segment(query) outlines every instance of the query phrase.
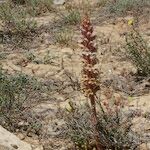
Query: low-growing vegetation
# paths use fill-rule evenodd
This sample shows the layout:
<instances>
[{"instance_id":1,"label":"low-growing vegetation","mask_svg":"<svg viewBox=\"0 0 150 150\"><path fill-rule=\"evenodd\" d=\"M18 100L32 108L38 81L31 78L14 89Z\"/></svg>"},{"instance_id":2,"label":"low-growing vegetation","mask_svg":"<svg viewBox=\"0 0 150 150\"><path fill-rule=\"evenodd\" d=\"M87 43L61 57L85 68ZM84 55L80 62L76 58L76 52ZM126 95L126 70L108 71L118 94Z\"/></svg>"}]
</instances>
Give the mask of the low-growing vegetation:
<instances>
[{"instance_id":1,"label":"low-growing vegetation","mask_svg":"<svg viewBox=\"0 0 150 150\"><path fill-rule=\"evenodd\" d=\"M29 33L34 31L36 27L36 21L35 23L34 19L29 18L29 17L26 11L23 7L17 6L10 3L5 3L1 5L0 6L0 18L3 22L2 27L3 27L5 32L11 34L19 34L23 36L24 36Z\"/></svg>"},{"instance_id":2,"label":"low-growing vegetation","mask_svg":"<svg viewBox=\"0 0 150 150\"><path fill-rule=\"evenodd\" d=\"M67 45L65 46L71 45L73 38L73 31L71 29L61 28L60 30L55 33L55 38L56 42L60 44L61 45Z\"/></svg>"},{"instance_id":3,"label":"low-growing vegetation","mask_svg":"<svg viewBox=\"0 0 150 150\"><path fill-rule=\"evenodd\" d=\"M109 9L110 13L114 13L118 15L127 14L129 12L139 13L140 11L140 13L146 8L144 7L148 8L150 4L150 1L148 0L116 0L112 2L109 3L111 4L108 4Z\"/></svg>"},{"instance_id":4,"label":"low-growing vegetation","mask_svg":"<svg viewBox=\"0 0 150 150\"><path fill-rule=\"evenodd\" d=\"M133 126L132 121L135 116L136 118L136 112L132 112L128 114L127 115L122 108L126 106L122 103L124 103L122 100L118 103L112 101L114 100L110 100L110 102L105 101L101 103L99 103L98 120L97 128L99 132L101 143L103 145L104 149L115 149L119 150L130 149L135 149L143 142L142 137L135 132L133 131L132 126ZM74 143L76 147L77 148L81 150L91 150L94 148L96 148L96 144L94 138L93 140L94 133L92 125L91 127L90 114L90 108L87 106L84 107L82 106L78 107L74 107L73 111L66 115L66 119L67 125L66 130L66 134Z\"/></svg>"},{"instance_id":5,"label":"low-growing vegetation","mask_svg":"<svg viewBox=\"0 0 150 150\"><path fill-rule=\"evenodd\" d=\"M70 25L74 25L79 24L81 19L80 12L76 9L70 9L68 10L68 14L69 15L65 16L64 20L66 21L64 22Z\"/></svg>"},{"instance_id":6,"label":"low-growing vegetation","mask_svg":"<svg viewBox=\"0 0 150 150\"><path fill-rule=\"evenodd\" d=\"M34 106L38 102L38 98L37 100L33 102L33 97L38 97L39 93L39 86L40 86L37 81L33 78L31 78L28 76L20 73L17 75L6 75L1 68L0 73L0 121L1 119L0 125L4 126L9 130L14 132L19 129L20 130L28 131L27 130L38 132L39 131L41 126L41 122L38 119L37 114L31 111Z\"/></svg>"},{"instance_id":7,"label":"low-growing vegetation","mask_svg":"<svg viewBox=\"0 0 150 150\"><path fill-rule=\"evenodd\" d=\"M26 3L26 8L28 13L32 16L38 16L47 12L49 12L53 10L54 9L52 5L53 4L52 0L27 0Z\"/></svg>"},{"instance_id":8,"label":"low-growing vegetation","mask_svg":"<svg viewBox=\"0 0 150 150\"><path fill-rule=\"evenodd\" d=\"M149 22L148 18L149 14L150 0L90 0L86 1L68 0L4 0L0 5L0 125L16 135L21 139L32 145L33 149L54 150L148 150L150 141L149 134L150 119L149 115L150 81L150 67ZM0 137L0 144L2 139Z\"/></svg>"},{"instance_id":9,"label":"low-growing vegetation","mask_svg":"<svg viewBox=\"0 0 150 150\"><path fill-rule=\"evenodd\" d=\"M126 41L127 45L126 47L128 56L133 63L137 68L137 70L138 74L146 76L149 76L150 74L150 48L147 43L142 37L138 31L134 29L133 31L126 36Z\"/></svg>"}]
</instances>

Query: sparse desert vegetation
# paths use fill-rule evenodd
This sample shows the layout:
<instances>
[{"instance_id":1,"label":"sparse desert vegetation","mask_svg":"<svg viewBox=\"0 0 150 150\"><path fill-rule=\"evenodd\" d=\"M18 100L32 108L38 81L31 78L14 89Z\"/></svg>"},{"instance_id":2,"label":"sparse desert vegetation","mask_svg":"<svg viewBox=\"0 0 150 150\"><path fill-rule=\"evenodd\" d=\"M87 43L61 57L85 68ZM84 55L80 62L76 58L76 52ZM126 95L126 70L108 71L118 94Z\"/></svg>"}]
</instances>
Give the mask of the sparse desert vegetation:
<instances>
[{"instance_id":1,"label":"sparse desert vegetation","mask_svg":"<svg viewBox=\"0 0 150 150\"><path fill-rule=\"evenodd\" d=\"M150 22L149 18L150 0L63 0L4 0L0 2L0 149L41 150L150 150L150 47ZM28 145L26 148L19 146L22 144L16 143L10 139L5 141L4 139L8 139L1 127L12 133L12 134L20 139L16 140Z\"/></svg>"}]
</instances>

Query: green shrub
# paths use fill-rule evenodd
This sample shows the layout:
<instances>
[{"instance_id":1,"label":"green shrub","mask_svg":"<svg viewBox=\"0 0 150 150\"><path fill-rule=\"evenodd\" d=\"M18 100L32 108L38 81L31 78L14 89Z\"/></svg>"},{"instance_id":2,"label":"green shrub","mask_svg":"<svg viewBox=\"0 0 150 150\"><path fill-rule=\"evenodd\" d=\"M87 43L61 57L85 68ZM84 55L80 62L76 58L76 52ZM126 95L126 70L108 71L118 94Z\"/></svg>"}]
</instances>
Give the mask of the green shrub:
<instances>
[{"instance_id":1,"label":"green shrub","mask_svg":"<svg viewBox=\"0 0 150 150\"><path fill-rule=\"evenodd\" d=\"M60 30L55 33L55 38L56 42L60 44L61 45L66 45L67 46L71 44L73 39L73 33L71 29L69 29L61 28Z\"/></svg>"},{"instance_id":2,"label":"green shrub","mask_svg":"<svg viewBox=\"0 0 150 150\"><path fill-rule=\"evenodd\" d=\"M107 4L107 0L99 0L97 3L98 8L99 7L103 7Z\"/></svg>"},{"instance_id":3,"label":"green shrub","mask_svg":"<svg viewBox=\"0 0 150 150\"><path fill-rule=\"evenodd\" d=\"M14 4L18 4L21 5L25 4L26 0L11 0Z\"/></svg>"},{"instance_id":4,"label":"green shrub","mask_svg":"<svg viewBox=\"0 0 150 150\"><path fill-rule=\"evenodd\" d=\"M2 3L4 4L0 5L0 18L3 22L4 29L8 32L15 33L19 33L23 35L25 35L32 31L34 31L36 27L36 22L28 16L27 12L26 12L25 8L15 5L14 5L10 3Z\"/></svg>"},{"instance_id":5,"label":"green shrub","mask_svg":"<svg viewBox=\"0 0 150 150\"><path fill-rule=\"evenodd\" d=\"M74 143L76 148L80 150L86 150L90 147L90 142L92 142L92 128L90 120L90 116L89 112L90 111L88 107L80 106L82 107L76 108L73 111L68 114L64 115L67 117L65 118L67 129L66 127L66 132L65 136L66 136L71 139L73 143ZM86 111L87 109L88 111Z\"/></svg>"},{"instance_id":6,"label":"green shrub","mask_svg":"<svg viewBox=\"0 0 150 150\"><path fill-rule=\"evenodd\" d=\"M117 105L119 104L114 104L113 100L108 99L110 100L109 104L106 105L108 106L104 106L100 104L100 109L96 108L99 110L97 114L98 118L97 128L99 132L99 135L101 143L104 147L106 149L119 150L130 149L134 149L138 147L140 145L141 141L140 137L137 133L132 130L133 125L132 122L133 118L136 116L136 112L125 112L123 109L124 105L123 104ZM93 137L94 136L94 132L91 125L90 118L91 117L90 110L88 106L81 106L77 107L73 107L72 111L67 114L65 119L67 128L66 129L66 133L67 135L72 141L79 150L90 150L94 149L95 146L96 148L96 143Z\"/></svg>"},{"instance_id":7,"label":"green shrub","mask_svg":"<svg viewBox=\"0 0 150 150\"><path fill-rule=\"evenodd\" d=\"M31 52L29 52L25 54L25 56L27 59L27 60L31 62L35 60L36 56Z\"/></svg>"},{"instance_id":8,"label":"green shrub","mask_svg":"<svg viewBox=\"0 0 150 150\"><path fill-rule=\"evenodd\" d=\"M58 56L54 55L51 54L50 51L47 51L45 55L44 54L43 63L46 64L53 64L54 63L54 59L59 58Z\"/></svg>"},{"instance_id":9,"label":"green shrub","mask_svg":"<svg viewBox=\"0 0 150 150\"><path fill-rule=\"evenodd\" d=\"M37 16L41 14L46 12L54 10L53 9L53 5L52 7L53 1L51 0L27 0L26 4L26 8L29 14L33 16Z\"/></svg>"},{"instance_id":10,"label":"green shrub","mask_svg":"<svg viewBox=\"0 0 150 150\"><path fill-rule=\"evenodd\" d=\"M79 24L81 19L80 12L77 10L69 10L67 15L66 15L64 19L66 23L70 25L74 25Z\"/></svg>"},{"instance_id":11,"label":"green shrub","mask_svg":"<svg viewBox=\"0 0 150 150\"><path fill-rule=\"evenodd\" d=\"M123 14L127 12L128 11L136 11L140 10L144 7L150 5L150 1L148 0L116 0L115 2L111 2L109 5L109 9L110 13L115 13L119 15L119 14Z\"/></svg>"},{"instance_id":12,"label":"green shrub","mask_svg":"<svg viewBox=\"0 0 150 150\"><path fill-rule=\"evenodd\" d=\"M36 114L34 114L32 110L34 102L33 101L33 97L34 95L34 99L38 93L39 85L35 79L23 74L11 75L7 75L1 68L0 71L0 124L9 130L14 132L17 129L22 130L26 130L26 131L30 128L34 128L35 132L38 132L40 126L40 121L37 119Z\"/></svg>"},{"instance_id":13,"label":"green shrub","mask_svg":"<svg viewBox=\"0 0 150 150\"><path fill-rule=\"evenodd\" d=\"M139 33L138 31L134 30L133 32L129 33L126 37L126 45L127 55L136 67L139 74L146 76L149 76L150 74L150 48L146 42Z\"/></svg>"},{"instance_id":14,"label":"green shrub","mask_svg":"<svg viewBox=\"0 0 150 150\"><path fill-rule=\"evenodd\" d=\"M6 59L7 53L3 52L0 52L0 60Z\"/></svg>"}]
</instances>

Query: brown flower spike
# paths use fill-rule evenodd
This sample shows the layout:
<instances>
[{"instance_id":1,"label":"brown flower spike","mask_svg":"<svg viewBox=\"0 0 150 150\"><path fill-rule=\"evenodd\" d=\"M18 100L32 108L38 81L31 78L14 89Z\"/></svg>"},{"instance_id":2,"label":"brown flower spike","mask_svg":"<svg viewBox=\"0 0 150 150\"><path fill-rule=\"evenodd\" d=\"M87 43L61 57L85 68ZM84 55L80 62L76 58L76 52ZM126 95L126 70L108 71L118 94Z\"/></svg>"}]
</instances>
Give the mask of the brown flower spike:
<instances>
[{"instance_id":1,"label":"brown flower spike","mask_svg":"<svg viewBox=\"0 0 150 150\"><path fill-rule=\"evenodd\" d=\"M83 39L81 43L83 47L82 56L83 60L82 79L82 89L86 97L88 97L90 101L91 105L92 117L92 122L94 127L96 144L97 146L97 150L103 150L103 147L99 144L100 142L99 134L97 128L97 122L96 103L96 93L100 88L98 79L99 73L98 69L96 68L96 64L98 64L98 60L96 56L97 52L97 48L94 42L94 41L96 37L93 33L93 27L88 16L89 15L86 15L82 22L81 27L81 33L83 37Z\"/></svg>"},{"instance_id":2,"label":"brown flower spike","mask_svg":"<svg viewBox=\"0 0 150 150\"><path fill-rule=\"evenodd\" d=\"M83 91L87 97L90 97L96 94L96 93L99 89L99 84L98 77L99 73L95 66L97 64L98 60L96 57L97 48L96 47L94 43L94 41L96 37L97 36L93 35L93 28L90 21L88 17L86 16L83 21L81 27L81 32L83 36L83 41L80 43L84 46L83 49L82 55L83 61L82 79L83 87Z\"/></svg>"}]
</instances>

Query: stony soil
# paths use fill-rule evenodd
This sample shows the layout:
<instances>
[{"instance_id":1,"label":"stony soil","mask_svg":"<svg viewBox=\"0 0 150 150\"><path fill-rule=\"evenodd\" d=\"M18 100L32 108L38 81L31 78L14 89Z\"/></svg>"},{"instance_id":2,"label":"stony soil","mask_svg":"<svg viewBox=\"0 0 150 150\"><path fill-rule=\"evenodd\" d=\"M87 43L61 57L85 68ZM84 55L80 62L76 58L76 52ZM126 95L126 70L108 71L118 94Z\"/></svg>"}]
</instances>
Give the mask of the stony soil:
<instances>
[{"instance_id":1,"label":"stony soil","mask_svg":"<svg viewBox=\"0 0 150 150\"><path fill-rule=\"evenodd\" d=\"M51 31L41 33L37 39L37 37L31 42L29 42L29 45L23 49L19 47L17 47L12 50L12 46L4 45L0 44L0 51L7 53L6 58L2 59L1 61L3 68L9 73L15 73L16 71L20 71L28 75L36 77L40 81L44 81L48 84L55 82L60 81L67 86L72 83L67 75L71 75L78 86L78 81L80 80L81 68L82 66L80 57L81 51L79 43L80 39L80 34L79 27L78 25L74 27L74 34L73 43L69 46L63 46L53 42L53 34L50 34ZM141 83L135 83L132 76L130 80L121 74L124 72L127 74L137 71L131 63L131 62L122 57L122 52L121 48L124 43L124 34L130 30L130 28L127 24L128 19L132 18L132 16L122 17L114 19L107 20L102 22L97 20L97 18L92 14L92 18L94 25L94 29L97 36L98 52L98 57L100 61L99 67L101 70L101 76L103 91L106 86L106 82L110 80L114 80L111 86L115 89L115 93L121 94L128 99L128 98L132 96L132 100L131 100L129 105L131 109L135 109L140 108L143 110L143 114L149 111L150 105L150 82L147 78ZM66 87L61 91L52 91L51 96L48 101L40 103L34 110L45 117L45 126L47 126L47 131L49 135L49 150L66 150L66 142L68 146L71 145L60 136L60 130L64 123L63 117L59 113L60 109L65 109L67 105L69 100L75 101L79 104L82 104L87 101L78 89L73 90L71 84L71 87ZM51 28L53 22L60 18L54 13L52 13L43 17L37 17L38 25ZM141 20L139 24L139 28L145 39L150 40L149 34L150 32L150 22L145 21ZM36 137L25 137L20 133L16 133L18 137L26 141L34 146L42 149L41 141ZM44 57L49 53L51 58L51 62L47 64L41 63L44 61ZM146 124L144 130L150 134L150 122L146 121ZM28 61L27 54L32 53L35 57L34 61ZM139 120L145 123L142 117L135 120L137 126L143 126ZM131 91L129 87L130 86L134 89ZM131 79L134 82L131 85ZM60 27L58 26L56 29Z\"/></svg>"}]
</instances>

